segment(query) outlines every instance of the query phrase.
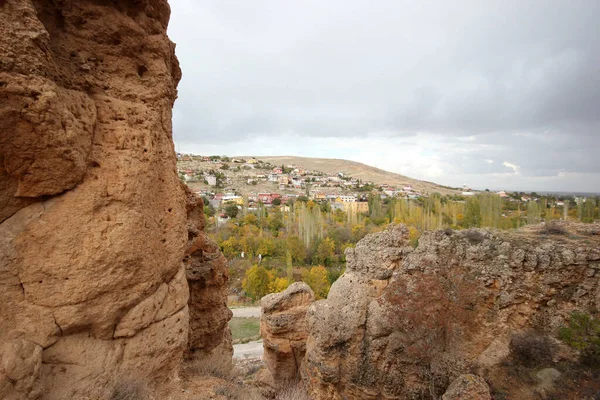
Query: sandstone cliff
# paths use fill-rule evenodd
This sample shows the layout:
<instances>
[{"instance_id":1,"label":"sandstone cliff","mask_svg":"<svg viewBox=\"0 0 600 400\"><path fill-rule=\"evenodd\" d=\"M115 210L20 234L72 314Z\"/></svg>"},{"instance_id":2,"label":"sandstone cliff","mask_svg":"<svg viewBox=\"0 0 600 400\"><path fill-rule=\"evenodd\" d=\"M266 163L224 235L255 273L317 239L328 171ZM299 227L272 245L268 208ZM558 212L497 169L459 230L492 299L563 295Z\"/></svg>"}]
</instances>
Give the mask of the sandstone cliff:
<instances>
[{"instance_id":1,"label":"sandstone cliff","mask_svg":"<svg viewBox=\"0 0 600 400\"><path fill-rule=\"evenodd\" d=\"M600 236L577 225L569 225L570 233L551 235L535 226L517 232L493 232L482 230L428 232L421 237L416 249L409 248L408 230L401 225L389 227L386 231L366 236L354 249L347 249L347 272L333 284L327 299L313 303L307 314L309 330L304 375L315 399L402 399L440 396L454 378L471 370L478 370L498 364L509 354L509 343L512 334L532 327L553 337L573 309L595 314L600 307ZM457 382L446 396L453 399L462 390ZM486 388L475 390L477 398L486 398Z\"/></svg>"},{"instance_id":2,"label":"sandstone cliff","mask_svg":"<svg viewBox=\"0 0 600 400\"><path fill-rule=\"evenodd\" d=\"M170 10L166 0L102 1L2 0L0 6L0 399L105 397L120 380L137 379L157 385L175 375L187 342L189 322L188 291L184 253L196 257L185 226L188 215L184 191L176 175L171 128L171 112L181 74L171 41L165 36ZM212 327L210 346L215 347L215 330L222 328L227 314L219 310L219 323ZM193 295L192 307L197 310L198 299Z\"/></svg>"}]
</instances>

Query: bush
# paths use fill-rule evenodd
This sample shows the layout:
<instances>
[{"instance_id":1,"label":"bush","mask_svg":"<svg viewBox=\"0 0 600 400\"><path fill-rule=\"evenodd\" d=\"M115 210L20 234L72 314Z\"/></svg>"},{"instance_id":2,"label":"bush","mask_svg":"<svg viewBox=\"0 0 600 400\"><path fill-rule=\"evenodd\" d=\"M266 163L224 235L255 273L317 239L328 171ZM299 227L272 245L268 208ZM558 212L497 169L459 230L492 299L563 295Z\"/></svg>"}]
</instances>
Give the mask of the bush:
<instances>
[{"instance_id":1,"label":"bush","mask_svg":"<svg viewBox=\"0 0 600 400\"><path fill-rule=\"evenodd\" d=\"M548 338L534 331L527 332L513 335L511 339L510 346L511 354L514 360L522 365L529 367L536 367L552 361L553 350L553 346Z\"/></svg>"},{"instance_id":2,"label":"bush","mask_svg":"<svg viewBox=\"0 0 600 400\"><path fill-rule=\"evenodd\" d=\"M482 233L476 230L467 230L465 231L464 232L464 237L472 244L478 244L483 242L485 237Z\"/></svg>"},{"instance_id":3,"label":"bush","mask_svg":"<svg viewBox=\"0 0 600 400\"><path fill-rule=\"evenodd\" d=\"M572 312L568 326L560 329L559 334L560 339L570 346L580 351L580 362L587 366L596 367L600 367L600 320L588 314L577 312Z\"/></svg>"},{"instance_id":4,"label":"bush","mask_svg":"<svg viewBox=\"0 0 600 400\"><path fill-rule=\"evenodd\" d=\"M552 222L551 223L547 223L545 224L545 228L542 232L546 234L546 235L550 234L551 235L563 235L568 234L568 231L562 226L556 223Z\"/></svg>"}]
</instances>

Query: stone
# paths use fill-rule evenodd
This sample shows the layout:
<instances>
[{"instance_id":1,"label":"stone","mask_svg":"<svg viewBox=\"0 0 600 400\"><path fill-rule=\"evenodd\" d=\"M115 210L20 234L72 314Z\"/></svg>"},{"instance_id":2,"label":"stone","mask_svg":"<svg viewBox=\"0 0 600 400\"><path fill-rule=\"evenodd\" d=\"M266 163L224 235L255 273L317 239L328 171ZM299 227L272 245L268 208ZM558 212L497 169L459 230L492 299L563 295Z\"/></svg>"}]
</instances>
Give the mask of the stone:
<instances>
[{"instance_id":1,"label":"stone","mask_svg":"<svg viewBox=\"0 0 600 400\"><path fill-rule=\"evenodd\" d=\"M435 231L423 233L416 248L410 249L408 231L404 226L391 225L384 231L366 236L347 254L348 264L345 273L332 285L327 299L314 302L307 311L308 336L302 373L314 399L420 398L430 396L430 376L438 376L435 392L441 394L446 388L439 385L446 379L497 366L508 357L511 335L534 327L542 334L550 337L565 324L573 308L592 314L600 305L600 277L585 272L594 269L600 254L600 236L589 235L584 242L564 236L540 234L539 227L529 226L515 232L474 229L459 232ZM596 231L590 224L569 223L564 225L568 232ZM436 335L439 328L451 334ZM464 302L463 306L454 308L455 301ZM447 306L442 313L439 304Z\"/></svg>"},{"instance_id":2,"label":"stone","mask_svg":"<svg viewBox=\"0 0 600 400\"><path fill-rule=\"evenodd\" d=\"M202 232L204 222L188 221L188 197L177 175L171 124L172 108L181 74L174 52L175 47L166 34L170 11L166 0L143 0L132 2L86 2L76 1L6 0L0 2L0 321L0 345L3 365L0 380L0 398L58 399L96 397L104 399L121 380L145 377L152 388L174 379L187 344L189 325L188 291L184 260L188 246L188 224ZM211 346L218 346L226 320L220 307L217 326L213 328ZM215 277L213 288L227 281ZM211 316L209 301L204 315Z\"/></svg>"},{"instance_id":3,"label":"stone","mask_svg":"<svg viewBox=\"0 0 600 400\"><path fill-rule=\"evenodd\" d=\"M300 379L300 372L303 362L306 349L306 341L308 334L308 328L306 318L307 309L314 300L314 294L310 287L304 282L294 282L283 292L266 295L260 301L261 308L260 329L263 342L264 352L263 356L268 372L264 371L262 380L265 384L279 388L283 387L291 381L296 381Z\"/></svg>"},{"instance_id":4,"label":"stone","mask_svg":"<svg viewBox=\"0 0 600 400\"><path fill-rule=\"evenodd\" d=\"M485 381L485 380L477 376L470 374L464 374L455 379L448 388L442 397L442 400L491 400L492 398L490 394L489 387Z\"/></svg>"},{"instance_id":5,"label":"stone","mask_svg":"<svg viewBox=\"0 0 600 400\"><path fill-rule=\"evenodd\" d=\"M210 357L216 353L221 354L224 359L231 359L233 354L231 335L228 323L232 316L232 312L227 306L227 291L229 276L227 261L215 242L207 236L203 230L204 226L203 200L187 190L186 197L188 243L184 258L185 274L189 288L189 298L188 302L190 313L189 340L186 353L187 358Z\"/></svg>"},{"instance_id":6,"label":"stone","mask_svg":"<svg viewBox=\"0 0 600 400\"><path fill-rule=\"evenodd\" d=\"M42 348L33 342L22 339L17 339L4 342L0 348L0 398L5 399L27 399L38 398L42 392L42 387L39 378L42 362Z\"/></svg>"}]
</instances>

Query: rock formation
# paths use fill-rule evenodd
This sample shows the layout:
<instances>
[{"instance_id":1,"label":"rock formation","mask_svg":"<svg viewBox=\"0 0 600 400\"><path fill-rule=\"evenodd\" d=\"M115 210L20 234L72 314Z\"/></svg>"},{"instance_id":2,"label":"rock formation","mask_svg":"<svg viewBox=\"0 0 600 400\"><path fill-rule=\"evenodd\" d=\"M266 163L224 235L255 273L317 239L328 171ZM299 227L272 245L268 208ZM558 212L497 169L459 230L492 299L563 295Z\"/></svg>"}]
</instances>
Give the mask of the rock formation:
<instances>
[{"instance_id":1,"label":"rock formation","mask_svg":"<svg viewBox=\"0 0 600 400\"><path fill-rule=\"evenodd\" d=\"M274 387L280 387L292 381L298 380L306 349L306 341L308 334L306 320L306 313L309 306L314 300L314 294L310 287L304 282L298 282L291 284L284 292L270 294L262 298L260 303L262 311L260 323L260 329L263 340L264 353L263 358L270 375L262 378L270 385Z\"/></svg>"},{"instance_id":2,"label":"rock formation","mask_svg":"<svg viewBox=\"0 0 600 400\"><path fill-rule=\"evenodd\" d=\"M225 360L231 360L233 352L230 328L227 323L233 316L226 303L227 295L228 272L227 261L215 242L207 236L204 230L204 216L202 199L188 192L188 248L185 255L186 273L190 294L189 304L190 320L189 340L187 353L189 357L206 357L210 354L219 355Z\"/></svg>"},{"instance_id":3,"label":"rock formation","mask_svg":"<svg viewBox=\"0 0 600 400\"><path fill-rule=\"evenodd\" d=\"M156 386L175 375L187 343L189 321L186 269L182 260L188 247L187 214L184 190L177 177L171 132L171 111L181 74L171 41L165 36L170 12L167 0L99 1L1 0L0 9L0 399L54 399L94 397L105 398L114 386L129 379L144 380ZM193 296L192 307L197 310L198 299ZM198 250L189 250L191 259Z\"/></svg>"},{"instance_id":4,"label":"rock formation","mask_svg":"<svg viewBox=\"0 0 600 400\"><path fill-rule=\"evenodd\" d=\"M327 299L313 303L307 313L309 330L304 375L315 399L399 399L442 394L453 379L471 370L496 365L508 355L511 335L529 328L554 336L574 308L590 313L600 309L600 236L579 225L568 225L571 233L551 235L535 226L510 233L477 229L462 231L440 231L423 233L415 250L409 247L408 230L403 226L390 226L386 231L368 235L353 249L347 249L347 272L333 284Z\"/></svg>"},{"instance_id":5,"label":"rock formation","mask_svg":"<svg viewBox=\"0 0 600 400\"><path fill-rule=\"evenodd\" d=\"M452 382L442 397L442 400L491 400L491 397L488 385L482 378L471 374L464 374L466 375L461 375Z\"/></svg>"}]
</instances>

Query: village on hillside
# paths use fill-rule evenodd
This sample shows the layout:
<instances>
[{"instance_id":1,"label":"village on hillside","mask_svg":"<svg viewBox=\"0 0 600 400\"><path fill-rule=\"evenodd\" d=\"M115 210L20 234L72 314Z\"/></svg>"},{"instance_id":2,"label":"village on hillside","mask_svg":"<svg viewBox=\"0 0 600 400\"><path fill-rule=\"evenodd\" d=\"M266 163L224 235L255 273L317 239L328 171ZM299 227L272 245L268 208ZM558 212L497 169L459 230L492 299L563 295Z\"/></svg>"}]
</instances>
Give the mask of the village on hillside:
<instances>
[{"instance_id":1,"label":"village on hillside","mask_svg":"<svg viewBox=\"0 0 600 400\"><path fill-rule=\"evenodd\" d=\"M300 165L275 165L256 158L239 158L215 155L207 156L178 153L178 175L192 190L205 198L220 220L228 219L227 206L234 205L241 209L253 210L258 206L270 207L274 205L284 207L297 200L311 200L319 203L328 202L332 210L340 209L345 212L369 213L368 197L371 194L376 194L383 200L394 198L412 199L416 200L429 197L432 193L420 192L407 183L400 186L381 184L360 180L348 175L342 171L331 173L307 169ZM510 202L525 203L538 200L536 193L509 193L499 190L496 195ZM465 185L452 198L459 201L479 193ZM560 207L565 204L557 197L552 205Z\"/></svg>"}]
</instances>

